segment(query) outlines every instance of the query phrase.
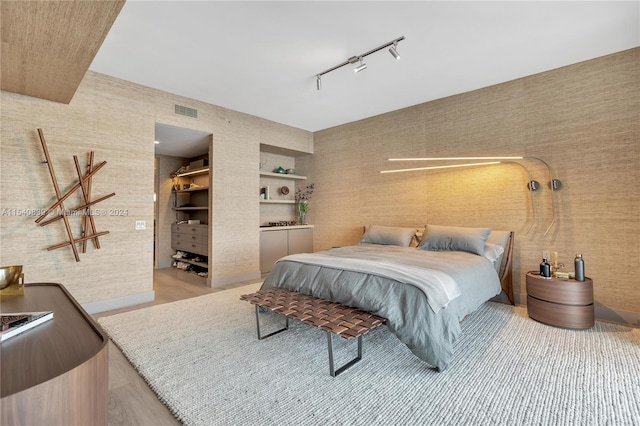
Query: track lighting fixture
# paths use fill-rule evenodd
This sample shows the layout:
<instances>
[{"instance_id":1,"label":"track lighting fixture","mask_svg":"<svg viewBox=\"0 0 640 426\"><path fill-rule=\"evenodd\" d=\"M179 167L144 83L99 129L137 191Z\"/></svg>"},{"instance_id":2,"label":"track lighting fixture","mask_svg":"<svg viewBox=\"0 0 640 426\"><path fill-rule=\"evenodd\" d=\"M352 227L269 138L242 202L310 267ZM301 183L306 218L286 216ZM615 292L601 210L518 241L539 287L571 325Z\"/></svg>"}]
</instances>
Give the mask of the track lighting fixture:
<instances>
[{"instance_id":1,"label":"track lighting fixture","mask_svg":"<svg viewBox=\"0 0 640 426\"><path fill-rule=\"evenodd\" d=\"M367 66L365 62L364 64L362 57L359 58L360 64L360 65L354 68L354 72L357 73L367 68Z\"/></svg>"},{"instance_id":2,"label":"track lighting fixture","mask_svg":"<svg viewBox=\"0 0 640 426\"><path fill-rule=\"evenodd\" d=\"M397 50L397 44L406 37L402 36L360 55L350 57L346 61L317 74L316 75L316 82L317 90L321 90L321 78L323 75L333 71L346 65L358 63L361 63L353 69L357 73L367 68L366 62L364 64L363 58L371 54L386 48L389 47L389 51L395 59L399 59L400 55Z\"/></svg>"},{"instance_id":3,"label":"track lighting fixture","mask_svg":"<svg viewBox=\"0 0 640 426\"><path fill-rule=\"evenodd\" d=\"M393 57L397 60L401 59L400 58L400 55L397 50L397 42L394 42L392 46L389 49L389 51Z\"/></svg>"}]
</instances>

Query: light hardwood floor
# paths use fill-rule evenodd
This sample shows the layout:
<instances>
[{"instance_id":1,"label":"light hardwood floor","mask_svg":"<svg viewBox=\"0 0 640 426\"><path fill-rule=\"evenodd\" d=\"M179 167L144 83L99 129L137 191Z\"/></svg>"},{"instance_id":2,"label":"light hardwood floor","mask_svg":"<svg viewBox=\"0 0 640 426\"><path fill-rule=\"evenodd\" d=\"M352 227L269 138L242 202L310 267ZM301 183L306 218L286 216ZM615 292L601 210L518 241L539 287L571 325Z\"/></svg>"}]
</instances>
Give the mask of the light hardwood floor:
<instances>
[{"instance_id":1,"label":"light hardwood floor","mask_svg":"<svg viewBox=\"0 0 640 426\"><path fill-rule=\"evenodd\" d=\"M117 426L122 425L133 426L137 425L144 426L177 425L181 424L158 398L127 360L117 346L109 341L109 386L108 421L109 426ZM93 315L94 319L119 313L135 310L154 305L166 303L198 296L244 285L249 283L241 283L221 288L212 289L206 286L206 279L174 268L154 270L154 284L155 298L154 302L111 311L103 312Z\"/></svg>"}]
</instances>

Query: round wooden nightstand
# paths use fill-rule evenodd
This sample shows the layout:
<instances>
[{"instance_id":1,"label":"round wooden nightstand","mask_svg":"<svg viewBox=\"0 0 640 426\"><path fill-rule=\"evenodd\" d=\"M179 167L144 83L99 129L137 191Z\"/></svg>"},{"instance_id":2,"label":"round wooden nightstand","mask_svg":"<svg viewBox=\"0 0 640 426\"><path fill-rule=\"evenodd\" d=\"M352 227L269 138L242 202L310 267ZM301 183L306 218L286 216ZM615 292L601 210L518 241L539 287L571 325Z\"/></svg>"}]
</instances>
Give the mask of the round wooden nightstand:
<instances>
[{"instance_id":1,"label":"round wooden nightstand","mask_svg":"<svg viewBox=\"0 0 640 426\"><path fill-rule=\"evenodd\" d=\"M594 325L594 312L593 281L586 276L584 281L577 281L573 279L545 278L530 272L526 274L527 306L529 316L533 319L546 324L558 327L573 329L588 329Z\"/></svg>"}]
</instances>

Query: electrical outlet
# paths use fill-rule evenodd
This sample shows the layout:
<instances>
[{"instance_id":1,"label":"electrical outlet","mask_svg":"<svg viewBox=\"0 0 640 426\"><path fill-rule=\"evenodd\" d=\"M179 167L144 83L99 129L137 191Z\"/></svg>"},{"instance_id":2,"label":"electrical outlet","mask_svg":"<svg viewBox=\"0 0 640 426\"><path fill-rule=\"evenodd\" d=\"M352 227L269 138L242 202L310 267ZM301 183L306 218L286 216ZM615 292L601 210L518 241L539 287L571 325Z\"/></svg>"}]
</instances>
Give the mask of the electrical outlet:
<instances>
[{"instance_id":1,"label":"electrical outlet","mask_svg":"<svg viewBox=\"0 0 640 426\"><path fill-rule=\"evenodd\" d=\"M145 230L146 228L146 222L143 220L137 220L135 223L135 230Z\"/></svg>"}]
</instances>

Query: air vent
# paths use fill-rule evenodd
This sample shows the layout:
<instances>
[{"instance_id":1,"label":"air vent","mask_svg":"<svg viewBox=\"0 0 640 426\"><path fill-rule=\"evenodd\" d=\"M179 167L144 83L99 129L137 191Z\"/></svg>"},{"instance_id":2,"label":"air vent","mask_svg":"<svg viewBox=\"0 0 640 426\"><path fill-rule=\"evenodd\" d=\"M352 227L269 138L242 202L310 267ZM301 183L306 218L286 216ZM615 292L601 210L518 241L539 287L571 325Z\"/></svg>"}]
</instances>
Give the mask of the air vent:
<instances>
[{"instance_id":1,"label":"air vent","mask_svg":"<svg viewBox=\"0 0 640 426\"><path fill-rule=\"evenodd\" d=\"M179 105L175 104L175 114L181 115L194 118L198 118L198 110L184 106Z\"/></svg>"}]
</instances>

